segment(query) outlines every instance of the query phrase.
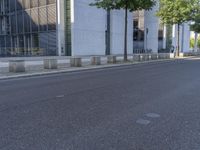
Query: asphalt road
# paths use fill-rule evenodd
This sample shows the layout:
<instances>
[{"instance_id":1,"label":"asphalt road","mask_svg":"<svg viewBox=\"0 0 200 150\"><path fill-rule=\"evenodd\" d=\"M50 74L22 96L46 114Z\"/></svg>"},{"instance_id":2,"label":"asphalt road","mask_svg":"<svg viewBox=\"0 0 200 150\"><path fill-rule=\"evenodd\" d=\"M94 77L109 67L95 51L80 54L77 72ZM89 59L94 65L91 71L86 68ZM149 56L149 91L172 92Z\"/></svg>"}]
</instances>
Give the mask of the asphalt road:
<instances>
[{"instance_id":1,"label":"asphalt road","mask_svg":"<svg viewBox=\"0 0 200 150\"><path fill-rule=\"evenodd\" d=\"M88 71L61 74L21 79L16 79L0 81L0 150L200 150L200 59L187 59L174 61L135 65Z\"/></svg>"}]
</instances>

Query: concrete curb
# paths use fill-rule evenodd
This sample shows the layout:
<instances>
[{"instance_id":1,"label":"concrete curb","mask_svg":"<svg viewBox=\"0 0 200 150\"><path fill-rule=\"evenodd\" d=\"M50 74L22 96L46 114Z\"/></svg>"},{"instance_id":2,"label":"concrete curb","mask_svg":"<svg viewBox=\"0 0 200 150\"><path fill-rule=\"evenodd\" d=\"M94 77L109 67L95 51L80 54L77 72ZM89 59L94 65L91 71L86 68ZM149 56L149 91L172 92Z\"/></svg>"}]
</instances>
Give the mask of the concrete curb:
<instances>
[{"instance_id":1,"label":"concrete curb","mask_svg":"<svg viewBox=\"0 0 200 150\"><path fill-rule=\"evenodd\" d=\"M157 60L153 60L141 62L130 62L118 64L110 64L95 66L84 67L78 68L68 68L64 70L58 70L52 71L52 70L48 72L39 72L31 73L17 74L8 76L0 77L0 80L12 79L19 78L25 78L37 76L41 76L57 74L65 73L69 73L85 71L93 70L98 69L102 69L118 67L125 66L137 65L141 64L145 64L157 62L168 62L173 61L180 60L180 58L178 59L171 59ZM184 59L183 57L182 59Z\"/></svg>"}]
</instances>

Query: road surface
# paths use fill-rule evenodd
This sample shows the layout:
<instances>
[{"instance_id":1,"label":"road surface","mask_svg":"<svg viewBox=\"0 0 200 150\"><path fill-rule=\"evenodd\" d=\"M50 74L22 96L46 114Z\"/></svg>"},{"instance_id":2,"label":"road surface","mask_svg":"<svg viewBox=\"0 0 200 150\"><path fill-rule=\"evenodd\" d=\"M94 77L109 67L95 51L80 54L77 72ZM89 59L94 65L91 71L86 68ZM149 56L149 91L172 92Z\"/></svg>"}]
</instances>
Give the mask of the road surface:
<instances>
[{"instance_id":1,"label":"road surface","mask_svg":"<svg viewBox=\"0 0 200 150\"><path fill-rule=\"evenodd\" d=\"M165 62L156 62L152 63L95 70L60 74L20 79L4 80L0 81L0 150L200 150L200 59L189 59Z\"/></svg>"}]
</instances>

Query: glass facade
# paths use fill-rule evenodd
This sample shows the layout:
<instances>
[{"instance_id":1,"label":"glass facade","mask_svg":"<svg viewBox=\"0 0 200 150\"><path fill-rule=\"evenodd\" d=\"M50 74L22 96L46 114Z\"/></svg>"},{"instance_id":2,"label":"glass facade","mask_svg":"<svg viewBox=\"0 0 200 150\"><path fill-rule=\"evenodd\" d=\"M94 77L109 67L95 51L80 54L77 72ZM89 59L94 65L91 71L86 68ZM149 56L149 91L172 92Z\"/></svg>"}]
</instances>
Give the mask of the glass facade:
<instances>
[{"instance_id":1,"label":"glass facade","mask_svg":"<svg viewBox=\"0 0 200 150\"><path fill-rule=\"evenodd\" d=\"M146 29L145 28L145 11L143 10L141 11L134 11L133 16L134 17L133 22L133 31L134 29L133 38L133 45L134 49L133 52L136 53L144 53L145 51L145 39L147 42L147 35L144 33L149 31ZM157 22L159 23L158 36L158 50L163 49L163 30L164 26L159 22L161 21Z\"/></svg>"},{"instance_id":2,"label":"glass facade","mask_svg":"<svg viewBox=\"0 0 200 150\"><path fill-rule=\"evenodd\" d=\"M133 14L133 28L134 26L133 31L134 31L133 34L133 48L134 46L133 52L136 53L140 53L144 52L144 29L145 31L144 27L145 29L144 24L144 11L135 11Z\"/></svg>"},{"instance_id":3,"label":"glass facade","mask_svg":"<svg viewBox=\"0 0 200 150\"><path fill-rule=\"evenodd\" d=\"M56 0L0 0L0 56L44 56L57 55L57 36L56 29L57 11Z\"/></svg>"}]
</instances>

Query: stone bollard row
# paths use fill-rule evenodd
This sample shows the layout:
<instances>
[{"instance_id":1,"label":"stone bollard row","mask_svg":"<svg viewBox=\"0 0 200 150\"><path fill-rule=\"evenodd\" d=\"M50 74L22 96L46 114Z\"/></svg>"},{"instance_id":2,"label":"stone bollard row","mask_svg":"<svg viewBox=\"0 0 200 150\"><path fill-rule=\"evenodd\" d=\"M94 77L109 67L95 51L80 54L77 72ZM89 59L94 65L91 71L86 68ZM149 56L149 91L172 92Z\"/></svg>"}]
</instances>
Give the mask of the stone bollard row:
<instances>
[{"instance_id":1,"label":"stone bollard row","mask_svg":"<svg viewBox=\"0 0 200 150\"><path fill-rule=\"evenodd\" d=\"M136 54L132 55L132 61L135 62L147 61L151 60L164 59L168 59L175 58L175 54L173 53L163 53L155 54L157 53L153 53L151 54ZM9 62L9 72L16 72L14 73L20 72L24 72L26 71L25 66L25 61L23 60L12 60L10 61ZM44 59L43 61L43 65L44 69L57 69L58 67L58 60L53 58L51 59ZM71 57L70 60L70 66L73 67L82 67L82 58L80 57ZM90 64L93 65L101 65L101 57L99 56L93 56L92 58L91 56ZM112 64L116 64L117 62L117 56L113 55L109 55L108 57L107 55L107 63Z\"/></svg>"}]
</instances>

